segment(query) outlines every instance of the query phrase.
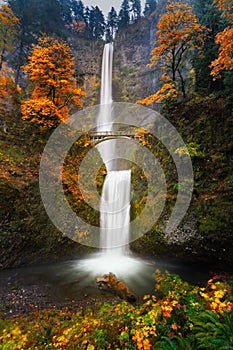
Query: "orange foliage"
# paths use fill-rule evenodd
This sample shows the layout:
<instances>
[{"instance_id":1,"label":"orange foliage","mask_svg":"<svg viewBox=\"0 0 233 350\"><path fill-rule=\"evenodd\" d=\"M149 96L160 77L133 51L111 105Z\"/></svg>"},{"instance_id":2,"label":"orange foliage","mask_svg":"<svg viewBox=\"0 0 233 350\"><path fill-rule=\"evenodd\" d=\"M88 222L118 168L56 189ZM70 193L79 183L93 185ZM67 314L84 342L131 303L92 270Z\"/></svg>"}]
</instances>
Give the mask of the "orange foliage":
<instances>
[{"instance_id":1,"label":"orange foliage","mask_svg":"<svg viewBox=\"0 0 233 350\"><path fill-rule=\"evenodd\" d=\"M21 91L19 87L15 85L15 81L13 75L13 70L10 68L4 63L3 64L2 69L0 72L0 117L2 117L5 121L7 116L7 112L11 115L18 111L17 110L16 106L19 100L19 98Z\"/></svg>"},{"instance_id":2,"label":"orange foliage","mask_svg":"<svg viewBox=\"0 0 233 350\"><path fill-rule=\"evenodd\" d=\"M232 25L233 21L233 4L232 0L215 0L216 3L220 10L222 10L225 17L230 19Z\"/></svg>"},{"instance_id":3,"label":"orange foliage","mask_svg":"<svg viewBox=\"0 0 233 350\"><path fill-rule=\"evenodd\" d=\"M165 82L163 86L154 94L142 100L138 100L137 103L137 104L150 105L155 102L160 102L165 99L167 100L172 99L177 97L177 91L174 82L170 81L171 82Z\"/></svg>"},{"instance_id":4,"label":"orange foliage","mask_svg":"<svg viewBox=\"0 0 233 350\"><path fill-rule=\"evenodd\" d=\"M179 77L181 74L179 70L180 66L187 57L185 54L195 48L199 48L202 44L204 40L204 30L207 30L206 27L199 25L195 16L192 12L192 8L188 5L180 2L172 3L169 0L167 7L167 11L160 19L158 23L158 29L156 33L155 47L152 51L151 63L151 67L156 67L165 72L161 78L164 83L161 89L154 95L152 95L145 99L137 102L139 103L148 105L156 101L160 101L169 98L176 97L178 93L176 81L178 70L179 72Z\"/></svg>"},{"instance_id":5,"label":"orange foliage","mask_svg":"<svg viewBox=\"0 0 233 350\"><path fill-rule=\"evenodd\" d=\"M220 45L218 58L211 62L210 68L212 69L211 74L214 80L221 77L221 71L229 71L233 70L233 12L233 5L232 0L216 0L217 6L223 11L223 15L230 20L230 25L223 30L223 31L218 33L216 37L216 43Z\"/></svg>"},{"instance_id":6,"label":"orange foliage","mask_svg":"<svg viewBox=\"0 0 233 350\"><path fill-rule=\"evenodd\" d=\"M72 22L72 24L73 30L79 33L81 33L85 32L86 27L86 23L83 21L77 21L73 19Z\"/></svg>"},{"instance_id":7,"label":"orange foliage","mask_svg":"<svg viewBox=\"0 0 233 350\"><path fill-rule=\"evenodd\" d=\"M19 23L19 18L15 17L12 11L8 6L4 4L1 8L0 11L0 69L1 71L3 60L3 56L6 50L10 50L13 48L13 44L15 36L17 32L17 27Z\"/></svg>"},{"instance_id":8,"label":"orange foliage","mask_svg":"<svg viewBox=\"0 0 233 350\"><path fill-rule=\"evenodd\" d=\"M154 41L156 47L152 50L151 67L156 66L162 57L163 59L163 65L172 69L172 62L177 66L185 51L191 48L197 48L203 40L203 33L204 27L197 23L196 16L192 13L192 9L189 5L178 2L174 3L169 3L167 7L167 12L163 15L158 23L158 29L156 33L158 39Z\"/></svg>"},{"instance_id":9,"label":"orange foliage","mask_svg":"<svg viewBox=\"0 0 233 350\"><path fill-rule=\"evenodd\" d=\"M58 125L59 123L68 119L68 110L70 106L75 105L79 107L82 107L81 97L85 95L81 87L77 87L74 75L74 58L68 45L58 40L44 36L39 39L38 44L34 46L32 54L29 58L29 64L23 67L25 72L29 73L28 78L32 82L33 88L31 98L25 101L22 106L22 115L23 119L27 119L50 128Z\"/></svg>"}]
</instances>

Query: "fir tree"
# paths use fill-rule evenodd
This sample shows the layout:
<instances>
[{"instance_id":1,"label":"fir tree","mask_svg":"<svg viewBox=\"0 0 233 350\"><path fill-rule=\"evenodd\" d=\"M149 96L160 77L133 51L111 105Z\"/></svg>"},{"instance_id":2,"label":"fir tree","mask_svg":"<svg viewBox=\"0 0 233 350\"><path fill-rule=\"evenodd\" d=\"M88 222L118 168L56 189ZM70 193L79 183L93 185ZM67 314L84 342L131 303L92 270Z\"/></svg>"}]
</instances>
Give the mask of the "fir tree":
<instances>
[{"instance_id":1,"label":"fir tree","mask_svg":"<svg viewBox=\"0 0 233 350\"><path fill-rule=\"evenodd\" d=\"M200 91L206 91L210 93L214 91L222 88L221 81L214 82L210 75L210 64L217 56L218 48L215 42L215 38L218 32L220 32L226 26L226 22L222 16L220 11L212 0L193 0L193 9L198 19L201 24L206 26L209 30L208 36L205 39L205 41L202 52L196 54L194 58L195 80L196 89Z\"/></svg>"},{"instance_id":2,"label":"fir tree","mask_svg":"<svg viewBox=\"0 0 233 350\"><path fill-rule=\"evenodd\" d=\"M129 0L123 0L123 2L122 2L119 14L119 28L121 28L127 26L130 22L130 13Z\"/></svg>"},{"instance_id":3,"label":"fir tree","mask_svg":"<svg viewBox=\"0 0 233 350\"><path fill-rule=\"evenodd\" d=\"M141 1L139 0L131 0L131 8L132 18L132 22L134 22L140 18L141 14Z\"/></svg>"},{"instance_id":4,"label":"fir tree","mask_svg":"<svg viewBox=\"0 0 233 350\"><path fill-rule=\"evenodd\" d=\"M156 9L157 5L157 0L146 0L145 6L144 9L144 15L147 15L151 13Z\"/></svg>"},{"instance_id":5,"label":"fir tree","mask_svg":"<svg viewBox=\"0 0 233 350\"><path fill-rule=\"evenodd\" d=\"M19 27L18 42L16 46L16 50L15 54L10 63L15 70L15 81L17 85L20 78L21 66L26 63L27 59L28 51L28 47L30 47L32 43L34 43L40 34L39 20L38 11L39 11L38 6L38 1L34 0L8 0L8 5L12 10L14 14L19 20Z\"/></svg>"},{"instance_id":6,"label":"fir tree","mask_svg":"<svg viewBox=\"0 0 233 350\"><path fill-rule=\"evenodd\" d=\"M106 26L106 30L105 34L106 38L106 41L109 42L113 41L116 32L118 28L118 18L116 10L115 10L113 6L108 14Z\"/></svg>"},{"instance_id":7,"label":"fir tree","mask_svg":"<svg viewBox=\"0 0 233 350\"><path fill-rule=\"evenodd\" d=\"M104 16L102 12L99 8L98 6L91 8L90 15L89 26L92 37L96 38L100 38L103 37L105 29L105 21Z\"/></svg>"},{"instance_id":8,"label":"fir tree","mask_svg":"<svg viewBox=\"0 0 233 350\"><path fill-rule=\"evenodd\" d=\"M60 0L61 8L62 15L63 19L64 22L70 24L72 21L72 0Z\"/></svg>"},{"instance_id":9,"label":"fir tree","mask_svg":"<svg viewBox=\"0 0 233 350\"><path fill-rule=\"evenodd\" d=\"M57 0L51 0L49 1L45 0L36 1L38 2L38 11L39 19L40 35L42 34L53 35L62 36L64 31L64 26L62 8L61 3Z\"/></svg>"},{"instance_id":10,"label":"fir tree","mask_svg":"<svg viewBox=\"0 0 233 350\"><path fill-rule=\"evenodd\" d=\"M85 18L85 7L83 2L81 1L72 0L71 5L72 3L72 11L75 19L79 21L83 21Z\"/></svg>"}]
</instances>

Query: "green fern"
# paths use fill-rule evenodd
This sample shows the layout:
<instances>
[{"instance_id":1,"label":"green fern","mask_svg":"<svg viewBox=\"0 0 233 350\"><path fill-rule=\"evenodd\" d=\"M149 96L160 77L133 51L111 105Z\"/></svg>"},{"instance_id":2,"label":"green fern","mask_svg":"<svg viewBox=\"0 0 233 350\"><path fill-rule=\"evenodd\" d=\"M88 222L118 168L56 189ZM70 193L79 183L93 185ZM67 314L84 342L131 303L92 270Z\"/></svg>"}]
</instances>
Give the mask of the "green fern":
<instances>
[{"instance_id":1,"label":"green fern","mask_svg":"<svg viewBox=\"0 0 233 350\"><path fill-rule=\"evenodd\" d=\"M175 336L171 338L165 337L161 338L164 339L157 345L156 343L156 349L163 350L196 350L196 344L193 344L193 343L190 338L184 338L176 336Z\"/></svg>"},{"instance_id":2,"label":"green fern","mask_svg":"<svg viewBox=\"0 0 233 350\"><path fill-rule=\"evenodd\" d=\"M223 350L232 349L233 345L233 313L231 312L226 313L224 316L219 315L209 310L202 313L197 317L193 321L194 325L193 330L194 331L198 346L196 347L199 349L209 349L218 350L222 349Z\"/></svg>"}]
</instances>

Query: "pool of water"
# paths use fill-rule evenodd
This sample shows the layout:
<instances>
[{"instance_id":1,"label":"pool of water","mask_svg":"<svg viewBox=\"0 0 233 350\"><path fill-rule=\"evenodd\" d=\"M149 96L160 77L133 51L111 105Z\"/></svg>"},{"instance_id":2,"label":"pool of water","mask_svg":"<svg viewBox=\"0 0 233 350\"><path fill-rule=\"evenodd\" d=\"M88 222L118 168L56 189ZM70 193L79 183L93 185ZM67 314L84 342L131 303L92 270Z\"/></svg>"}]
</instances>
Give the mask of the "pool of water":
<instances>
[{"instance_id":1,"label":"pool of water","mask_svg":"<svg viewBox=\"0 0 233 350\"><path fill-rule=\"evenodd\" d=\"M98 253L86 256L81 259L73 260L45 265L4 270L0 271L0 287L9 285L11 289L16 285L31 286L35 285L44 286L49 290L54 300L66 300L93 295L103 294L104 292L98 289L96 278L106 273L113 272L120 279L126 283L137 295L139 299L146 294L153 294L155 291L154 287L155 283L153 276L154 271L158 269L162 272L167 270L171 273L179 274L183 279L191 283L203 284L211 276L208 267L199 264L191 264L183 263L173 260L158 258L143 258L134 254L122 255L115 254L113 251L107 254Z\"/></svg>"}]
</instances>

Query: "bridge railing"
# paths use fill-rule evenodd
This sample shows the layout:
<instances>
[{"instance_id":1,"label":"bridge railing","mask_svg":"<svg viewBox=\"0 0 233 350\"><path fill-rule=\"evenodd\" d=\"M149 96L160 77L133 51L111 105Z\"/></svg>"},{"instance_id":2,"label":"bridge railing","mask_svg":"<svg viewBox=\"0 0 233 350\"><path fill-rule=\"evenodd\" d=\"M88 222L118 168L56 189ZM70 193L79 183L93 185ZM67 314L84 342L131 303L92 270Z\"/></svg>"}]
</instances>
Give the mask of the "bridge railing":
<instances>
[{"instance_id":1,"label":"bridge railing","mask_svg":"<svg viewBox=\"0 0 233 350\"><path fill-rule=\"evenodd\" d=\"M91 132L88 134L91 140L98 140L106 138L112 138L123 137L127 137L134 138L135 134L135 132L125 131L94 131L96 132Z\"/></svg>"}]
</instances>

